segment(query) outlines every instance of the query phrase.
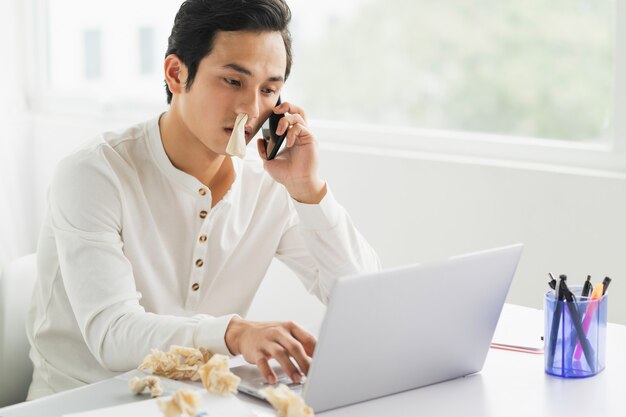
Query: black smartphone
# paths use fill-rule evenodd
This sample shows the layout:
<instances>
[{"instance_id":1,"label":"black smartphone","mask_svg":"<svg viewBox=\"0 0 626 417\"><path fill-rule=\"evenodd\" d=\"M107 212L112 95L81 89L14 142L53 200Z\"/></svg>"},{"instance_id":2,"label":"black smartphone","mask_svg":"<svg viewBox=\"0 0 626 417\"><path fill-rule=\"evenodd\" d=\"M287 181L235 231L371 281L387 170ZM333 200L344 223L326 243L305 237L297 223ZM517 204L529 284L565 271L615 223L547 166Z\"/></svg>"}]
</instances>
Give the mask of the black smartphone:
<instances>
[{"instance_id":1,"label":"black smartphone","mask_svg":"<svg viewBox=\"0 0 626 417\"><path fill-rule=\"evenodd\" d=\"M277 135L276 132L279 122L284 116L284 114L276 114L272 111L268 119L263 126L262 131L267 160L271 160L274 159L278 152L286 136L287 131L281 135ZM276 106L281 105L281 100L279 96Z\"/></svg>"}]
</instances>

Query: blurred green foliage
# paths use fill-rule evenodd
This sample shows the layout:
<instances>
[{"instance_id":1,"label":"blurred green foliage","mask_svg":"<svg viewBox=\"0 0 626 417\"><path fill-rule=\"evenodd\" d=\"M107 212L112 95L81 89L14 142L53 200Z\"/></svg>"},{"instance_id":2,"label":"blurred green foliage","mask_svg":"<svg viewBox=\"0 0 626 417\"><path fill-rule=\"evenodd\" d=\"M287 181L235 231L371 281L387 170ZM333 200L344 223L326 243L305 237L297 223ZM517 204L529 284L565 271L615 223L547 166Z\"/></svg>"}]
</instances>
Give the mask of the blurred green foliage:
<instances>
[{"instance_id":1,"label":"blurred green foliage","mask_svg":"<svg viewBox=\"0 0 626 417\"><path fill-rule=\"evenodd\" d=\"M349 16L318 23L323 26L322 36L312 39L298 36L297 20L294 20L294 68L291 83L300 103L317 119L358 122L572 140L601 140L609 138L613 108L614 4L609 0L537 0L515 1L480 0L471 2L463 0L363 0Z\"/></svg>"}]
</instances>

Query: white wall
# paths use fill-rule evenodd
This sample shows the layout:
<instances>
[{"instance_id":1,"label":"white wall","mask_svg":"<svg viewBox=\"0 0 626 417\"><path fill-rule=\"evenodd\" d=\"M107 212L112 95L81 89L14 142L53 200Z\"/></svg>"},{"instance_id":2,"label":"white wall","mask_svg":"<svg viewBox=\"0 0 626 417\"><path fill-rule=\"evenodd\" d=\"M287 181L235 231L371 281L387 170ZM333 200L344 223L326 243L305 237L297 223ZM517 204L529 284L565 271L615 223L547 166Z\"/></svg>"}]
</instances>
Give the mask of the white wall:
<instances>
[{"instance_id":1,"label":"white wall","mask_svg":"<svg viewBox=\"0 0 626 417\"><path fill-rule=\"evenodd\" d=\"M508 297L507 302L542 308L542 297L547 289L548 272L567 274L571 282L581 284L589 273L597 283L605 276L611 276L609 320L626 324L626 305L620 301L626 296L624 285L626 244L626 179L608 174L582 175L463 162L441 161L434 158L409 156L401 157L355 153L348 150L328 149L323 151L323 170L331 182L334 192L351 214L353 219L378 252L385 267L444 258L448 256L518 242L525 243L525 249ZM278 302L288 296L281 294L288 272L277 268L275 275L267 280L261 289L263 297ZM314 321L322 310L313 305L304 313L294 308L287 312L306 323ZM255 305L251 313L261 310L265 316L270 313ZM297 288L289 288L301 297L306 295ZM281 319L285 312L275 312Z\"/></svg>"},{"instance_id":2,"label":"white wall","mask_svg":"<svg viewBox=\"0 0 626 417\"><path fill-rule=\"evenodd\" d=\"M568 274L572 282L582 283L588 273L598 282L606 275L615 279L611 288L611 298L618 300L626 295L623 284L626 267L623 257L626 251L626 179L622 176L569 174L539 170L411 157L357 155L338 150L324 152L324 170L333 177L333 188L352 214L356 223L377 249L385 266L437 259L456 254L518 242L526 243L525 250L508 298L509 302L540 307L543 293L547 290L548 272ZM611 302L610 320L626 323L626 309L622 302Z\"/></svg>"},{"instance_id":3,"label":"white wall","mask_svg":"<svg viewBox=\"0 0 626 417\"><path fill-rule=\"evenodd\" d=\"M605 276L612 277L609 320L626 324L626 304L619 301L625 297L626 249L626 176L604 172L575 172L557 167L545 167L413 153L391 153L381 149L360 150L323 144L321 169L339 200L350 212L354 221L378 252L385 267L444 258L448 256L518 242L524 242L526 247L508 298L509 302L541 308L542 294L547 290L547 272L568 274L573 283L582 283L588 273L598 282ZM45 203L43 197L55 160L65 154L79 142L88 139L106 127L126 125L129 121L94 120L51 117L36 117L34 155L39 172L34 190L39 215L32 220L40 223ZM279 264L272 266L271 275L261 288L257 299L250 312L251 317L269 319L292 319L305 323L313 323L321 317L323 306L308 296L286 268Z\"/></svg>"}]
</instances>

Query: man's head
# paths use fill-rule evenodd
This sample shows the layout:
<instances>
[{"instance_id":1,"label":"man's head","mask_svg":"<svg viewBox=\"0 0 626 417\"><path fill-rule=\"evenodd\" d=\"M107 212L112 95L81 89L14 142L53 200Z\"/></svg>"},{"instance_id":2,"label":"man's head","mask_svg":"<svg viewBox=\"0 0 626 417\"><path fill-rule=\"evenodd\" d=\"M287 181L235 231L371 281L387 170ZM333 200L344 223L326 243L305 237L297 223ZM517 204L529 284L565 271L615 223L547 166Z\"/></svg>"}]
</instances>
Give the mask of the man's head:
<instances>
[{"instance_id":1,"label":"man's head","mask_svg":"<svg viewBox=\"0 0 626 417\"><path fill-rule=\"evenodd\" d=\"M286 69L283 75L286 80L290 72L292 61L291 38L288 27L291 17L291 12L284 0L186 0L181 6L177 14L168 43L166 57L170 55L176 55L187 68L186 90L190 89L195 79L200 62L213 51L216 35L220 32L248 31L253 32L279 32L283 40L287 57ZM166 82L167 103L171 104L172 94Z\"/></svg>"}]
</instances>

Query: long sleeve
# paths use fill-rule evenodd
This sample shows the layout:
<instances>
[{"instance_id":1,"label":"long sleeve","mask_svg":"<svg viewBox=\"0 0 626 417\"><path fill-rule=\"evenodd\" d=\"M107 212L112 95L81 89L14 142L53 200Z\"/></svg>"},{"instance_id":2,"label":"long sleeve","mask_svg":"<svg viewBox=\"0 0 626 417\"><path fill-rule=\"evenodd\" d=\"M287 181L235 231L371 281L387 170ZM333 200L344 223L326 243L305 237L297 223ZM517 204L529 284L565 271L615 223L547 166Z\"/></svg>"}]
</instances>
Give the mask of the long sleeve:
<instances>
[{"instance_id":1,"label":"long sleeve","mask_svg":"<svg viewBox=\"0 0 626 417\"><path fill-rule=\"evenodd\" d=\"M112 175L106 164L83 160L76 162L76 158L70 162L65 161L58 169L50 190L49 199L51 223L57 249L60 273L70 303L80 331L91 353L102 366L111 371L124 371L136 367L151 348L167 349L173 344L198 347L202 346L216 353L228 353L223 336L232 315L217 317L201 314L185 317L147 313L139 302L141 295L137 292L131 264L125 256L122 225L123 207L116 176Z\"/></svg>"},{"instance_id":2,"label":"long sleeve","mask_svg":"<svg viewBox=\"0 0 626 417\"><path fill-rule=\"evenodd\" d=\"M378 256L365 239L354 226L347 212L335 199L329 187L327 193L319 204L303 204L292 200L294 210L287 229L282 238L275 256L292 269L299 277L310 293L316 295L323 303L327 304L334 281L339 277L380 270L381 266Z\"/></svg>"},{"instance_id":3,"label":"long sleeve","mask_svg":"<svg viewBox=\"0 0 626 417\"><path fill-rule=\"evenodd\" d=\"M166 351L172 344L205 348L216 353L230 354L223 337L233 316L246 314L273 258L278 257L296 271L308 289L326 303L334 280L340 276L379 269L378 258L329 191L319 205L304 205L294 202L281 185L272 180L257 160L233 161L236 177L228 193L218 202L213 200L211 190L196 178L174 167L165 152L156 118L121 132L109 132L84 145L60 163L52 180L48 200L48 211L41 231L38 248L38 276L27 326L37 383L30 398L95 382L136 367L153 347Z\"/></svg>"}]
</instances>

